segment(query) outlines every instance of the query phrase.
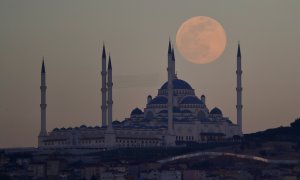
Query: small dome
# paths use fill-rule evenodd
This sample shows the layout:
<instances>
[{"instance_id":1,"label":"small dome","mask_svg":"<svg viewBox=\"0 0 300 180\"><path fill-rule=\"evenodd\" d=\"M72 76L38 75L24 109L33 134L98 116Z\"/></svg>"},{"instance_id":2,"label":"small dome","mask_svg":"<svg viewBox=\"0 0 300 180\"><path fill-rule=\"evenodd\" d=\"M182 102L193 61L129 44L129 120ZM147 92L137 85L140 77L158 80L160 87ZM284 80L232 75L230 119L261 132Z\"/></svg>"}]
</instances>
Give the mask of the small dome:
<instances>
[{"instance_id":1,"label":"small dome","mask_svg":"<svg viewBox=\"0 0 300 180\"><path fill-rule=\"evenodd\" d=\"M210 114L218 115L222 115L222 111L218 108L217 107L213 108L210 112Z\"/></svg>"},{"instance_id":2,"label":"small dome","mask_svg":"<svg viewBox=\"0 0 300 180\"><path fill-rule=\"evenodd\" d=\"M174 79L173 82L173 89L188 89L192 90L192 88L186 81L179 79ZM168 87L168 82L165 82L161 87L160 89L167 89Z\"/></svg>"},{"instance_id":3,"label":"small dome","mask_svg":"<svg viewBox=\"0 0 300 180\"><path fill-rule=\"evenodd\" d=\"M139 115L143 114L142 110L138 108L135 108L135 109L131 111L131 116L134 115Z\"/></svg>"},{"instance_id":4,"label":"small dome","mask_svg":"<svg viewBox=\"0 0 300 180\"><path fill-rule=\"evenodd\" d=\"M226 120L229 124L233 124L231 120Z\"/></svg>"},{"instance_id":5,"label":"small dome","mask_svg":"<svg viewBox=\"0 0 300 180\"><path fill-rule=\"evenodd\" d=\"M198 97L194 96L188 96L184 98L183 99L180 103L181 104L203 104L203 103Z\"/></svg>"},{"instance_id":6,"label":"small dome","mask_svg":"<svg viewBox=\"0 0 300 180\"><path fill-rule=\"evenodd\" d=\"M201 95L201 98L205 98L205 95Z\"/></svg>"},{"instance_id":7,"label":"small dome","mask_svg":"<svg viewBox=\"0 0 300 180\"><path fill-rule=\"evenodd\" d=\"M158 96L154 98L154 100L153 98L149 104L167 104L168 100L167 97L163 96Z\"/></svg>"},{"instance_id":8,"label":"small dome","mask_svg":"<svg viewBox=\"0 0 300 180\"><path fill-rule=\"evenodd\" d=\"M87 126L83 125L81 125L80 128L87 128Z\"/></svg>"},{"instance_id":9,"label":"small dome","mask_svg":"<svg viewBox=\"0 0 300 180\"><path fill-rule=\"evenodd\" d=\"M120 125L121 123L122 122L116 120L112 122L112 125Z\"/></svg>"}]
</instances>

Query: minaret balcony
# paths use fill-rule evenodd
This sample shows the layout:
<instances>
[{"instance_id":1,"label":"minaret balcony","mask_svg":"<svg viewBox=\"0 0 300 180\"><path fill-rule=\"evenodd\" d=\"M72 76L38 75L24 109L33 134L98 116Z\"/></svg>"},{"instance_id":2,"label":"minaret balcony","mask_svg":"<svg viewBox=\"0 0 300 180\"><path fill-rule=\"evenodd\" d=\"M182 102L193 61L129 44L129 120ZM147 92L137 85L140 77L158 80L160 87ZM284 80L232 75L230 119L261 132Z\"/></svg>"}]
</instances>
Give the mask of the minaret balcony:
<instances>
[{"instance_id":1,"label":"minaret balcony","mask_svg":"<svg viewBox=\"0 0 300 180\"><path fill-rule=\"evenodd\" d=\"M40 104L40 106L43 110L44 109L47 107L47 104Z\"/></svg>"},{"instance_id":2,"label":"minaret balcony","mask_svg":"<svg viewBox=\"0 0 300 180\"><path fill-rule=\"evenodd\" d=\"M238 109L242 109L243 107L243 105L236 105L237 110Z\"/></svg>"},{"instance_id":3,"label":"minaret balcony","mask_svg":"<svg viewBox=\"0 0 300 180\"><path fill-rule=\"evenodd\" d=\"M40 90L44 90L43 91L47 89L47 86L40 86Z\"/></svg>"},{"instance_id":4,"label":"minaret balcony","mask_svg":"<svg viewBox=\"0 0 300 180\"><path fill-rule=\"evenodd\" d=\"M242 87L238 87L237 86L236 91L242 91L244 89Z\"/></svg>"},{"instance_id":5,"label":"minaret balcony","mask_svg":"<svg viewBox=\"0 0 300 180\"><path fill-rule=\"evenodd\" d=\"M236 73L237 75L241 75L243 71L241 70L237 70Z\"/></svg>"}]
</instances>

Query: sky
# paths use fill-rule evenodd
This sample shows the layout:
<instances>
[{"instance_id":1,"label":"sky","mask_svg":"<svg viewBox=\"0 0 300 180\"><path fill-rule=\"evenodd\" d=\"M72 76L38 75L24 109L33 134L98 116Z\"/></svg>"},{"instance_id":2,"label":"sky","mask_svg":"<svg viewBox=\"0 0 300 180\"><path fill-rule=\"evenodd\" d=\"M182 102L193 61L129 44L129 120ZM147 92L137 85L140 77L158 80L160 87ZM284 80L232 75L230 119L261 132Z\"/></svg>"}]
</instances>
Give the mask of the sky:
<instances>
[{"instance_id":1,"label":"sky","mask_svg":"<svg viewBox=\"0 0 300 180\"><path fill-rule=\"evenodd\" d=\"M47 75L47 130L50 131L56 127L74 127L82 125L92 126L101 125L101 75L101 54L103 41L112 57L113 79L113 119L121 120L129 116L134 107L145 108L146 98L149 94L155 96L159 88L167 79L167 48L169 36L174 43L177 30L184 21L195 16L207 16L215 19L221 23L227 35L227 43L223 54L214 62L202 65L193 64L185 60L175 47L176 69L179 78L189 82L198 96L205 94L208 108L219 107L225 116L236 122L236 74L236 53L238 40L241 45L243 76L243 129L245 134L279 126L286 126L300 116L300 86L299 79L300 55L299 51L300 33L300 1L296 0L257 0L247 1L229 0L225 1L197 0L166 0L162 1L132 0L121 1L77 0L0 0L0 83L0 147L28 147L37 146L37 138L40 128L40 74L42 59L44 55Z\"/></svg>"}]
</instances>

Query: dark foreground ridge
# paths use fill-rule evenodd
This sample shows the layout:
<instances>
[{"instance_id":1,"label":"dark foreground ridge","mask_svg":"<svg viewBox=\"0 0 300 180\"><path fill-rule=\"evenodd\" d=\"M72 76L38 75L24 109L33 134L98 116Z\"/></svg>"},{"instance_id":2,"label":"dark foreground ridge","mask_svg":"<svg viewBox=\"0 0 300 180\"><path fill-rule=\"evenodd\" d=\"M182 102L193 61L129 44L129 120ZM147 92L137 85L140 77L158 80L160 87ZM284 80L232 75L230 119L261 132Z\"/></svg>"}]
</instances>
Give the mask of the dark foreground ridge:
<instances>
[{"instance_id":1,"label":"dark foreground ridge","mask_svg":"<svg viewBox=\"0 0 300 180\"><path fill-rule=\"evenodd\" d=\"M278 146L286 142L276 142L274 147L269 145L268 142L261 143L259 147L254 146L247 141L240 141L232 142L197 144L191 144L187 147L165 148L160 147L154 148L134 148L104 149L54 149L50 150L33 148L23 149L10 149L2 150L0 154L0 179L95 179L153 179L195 180L191 177L201 177L201 179L217 178L222 179L231 178L240 179L246 177L248 179L275 178L280 174L280 179L290 176L298 178L297 174L300 174L300 168L299 161L294 161L289 158L292 154L300 154L294 149L290 149L283 147L278 149ZM266 154L261 154L265 147L269 150ZM289 156L280 156L277 154L288 154Z\"/></svg>"},{"instance_id":2,"label":"dark foreground ridge","mask_svg":"<svg viewBox=\"0 0 300 180\"><path fill-rule=\"evenodd\" d=\"M233 141L229 142L191 143L184 146L179 146L170 148L162 147L140 148L98 149L87 148L79 149L49 149L27 148L4 149L0 150L0 179L91 179L154 179L193 180L193 177L201 177L201 179L217 178L222 179L239 179L247 177L246 179L268 179L300 178L300 166L299 162L300 158L300 119L296 119L290 126L270 129L258 133L247 134L243 137L236 136Z\"/></svg>"}]
</instances>

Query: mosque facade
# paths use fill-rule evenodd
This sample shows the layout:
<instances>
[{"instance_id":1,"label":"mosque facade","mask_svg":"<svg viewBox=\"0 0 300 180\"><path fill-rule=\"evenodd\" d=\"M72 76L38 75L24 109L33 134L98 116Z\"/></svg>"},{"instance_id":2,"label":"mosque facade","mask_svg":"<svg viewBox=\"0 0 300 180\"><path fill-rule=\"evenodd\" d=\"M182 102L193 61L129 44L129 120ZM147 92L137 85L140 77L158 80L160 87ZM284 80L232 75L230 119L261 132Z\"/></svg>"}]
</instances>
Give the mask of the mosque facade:
<instances>
[{"instance_id":1,"label":"mosque facade","mask_svg":"<svg viewBox=\"0 0 300 180\"><path fill-rule=\"evenodd\" d=\"M189 83L177 77L175 69L175 60L174 49L169 41L167 57L168 61L167 73L168 79L160 88L155 97L147 96L147 103L144 109L136 108L131 111L130 117L126 118L122 121L112 121L113 117L113 99L112 90L113 86L112 75L112 64L110 54L108 58L108 66L106 65L107 60L105 46L103 46L102 57L102 89L101 87L102 103L101 107L102 115L102 125L94 127L83 125L79 127L71 128L56 128L49 132L46 129L46 88L46 74L44 61L43 61L41 73L41 102L40 106L41 110L41 127L38 139L38 148L113 148L136 147L146 147L181 146L190 143L204 143L225 141L230 140L235 136L242 136L242 79L241 58L240 45L238 45L237 56L237 68L236 72L237 78L237 85L236 89L237 95L237 103L236 107L237 113L237 124L233 123L228 117L225 117L220 109L216 107L209 109L206 105L206 95L196 96L195 91Z\"/></svg>"}]
</instances>

